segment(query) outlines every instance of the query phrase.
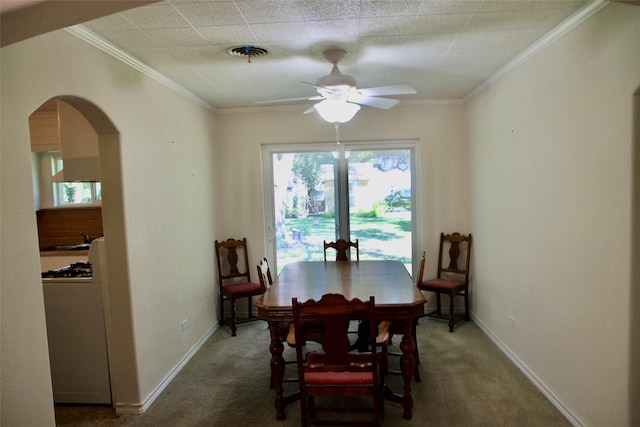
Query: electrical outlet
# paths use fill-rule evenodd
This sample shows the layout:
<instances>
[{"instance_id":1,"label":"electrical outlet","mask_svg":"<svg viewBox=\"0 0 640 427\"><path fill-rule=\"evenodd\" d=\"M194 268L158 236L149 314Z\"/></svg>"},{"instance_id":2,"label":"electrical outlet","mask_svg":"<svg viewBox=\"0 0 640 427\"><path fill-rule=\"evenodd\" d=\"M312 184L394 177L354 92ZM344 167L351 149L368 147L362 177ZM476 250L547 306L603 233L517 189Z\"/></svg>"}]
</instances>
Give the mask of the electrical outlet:
<instances>
[{"instance_id":1,"label":"electrical outlet","mask_svg":"<svg viewBox=\"0 0 640 427\"><path fill-rule=\"evenodd\" d=\"M182 321L181 326L181 330L183 331L187 329L188 327L188 319L186 319Z\"/></svg>"},{"instance_id":2,"label":"electrical outlet","mask_svg":"<svg viewBox=\"0 0 640 427\"><path fill-rule=\"evenodd\" d=\"M515 320L510 314L507 318L507 323L510 327L515 328Z\"/></svg>"}]
</instances>

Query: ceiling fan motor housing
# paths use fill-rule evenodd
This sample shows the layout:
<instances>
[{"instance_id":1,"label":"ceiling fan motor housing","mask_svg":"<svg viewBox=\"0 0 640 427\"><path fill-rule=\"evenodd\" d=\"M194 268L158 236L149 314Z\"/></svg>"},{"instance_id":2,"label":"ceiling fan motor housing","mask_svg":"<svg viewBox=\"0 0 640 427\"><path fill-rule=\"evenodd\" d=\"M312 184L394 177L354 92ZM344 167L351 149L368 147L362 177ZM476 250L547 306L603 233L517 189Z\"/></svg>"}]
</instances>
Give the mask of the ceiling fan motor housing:
<instances>
[{"instance_id":1,"label":"ceiling fan motor housing","mask_svg":"<svg viewBox=\"0 0 640 427\"><path fill-rule=\"evenodd\" d=\"M302 99L320 102L304 112L306 114L317 110L324 119L330 122L338 122L343 123L351 119L360 108L357 104L384 109L388 109L400 103L395 99L380 97L388 95L416 94L415 89L408 84L398 84L360 89L356 88L356 81L353 76L342 74L336 64L347 54L343 48L326 49L323 53L326 59L333 64L330 74L319 78L316 83L305 83L315 87L319 95L310 97L291 99L282 101L292 101ZM329 114L338 111L348 110L349 116L345 113L339 117L334 114L332 118L327 118Z\"/></svg>"},{"instance_id":2,"label":"ceiling fan motor housing","mask_svg":"<svg viewBox=\"0 0 640 427\"><path fill-rule=\"evenodd\" d=\"M346 53L345 49L334 48L325 50L323 54L328 61L333 64L333 66L330 74L322 77L317 81L316 85L319 86L318 91L321 95L333 94L340 93L346 93L351 88L356 88L356 82L355 78L349 75L342 74L338 68L337 63L345 57ZM323 90L323 88L332 89L329 91Z\"/></svg>"},{"instance_id":3,"label":"ceiling fan motor housing","mask_svg":"<svg viewBox=\"0 0 640 427\"><path fill-rule=\"evenodd\" d=\"M321 77L317 82L317 92L324 97L336 99L344 98L351 89L355 89L356 85L356 81L353 76L342 74L338 68L336 62L333 62L333 67L331 72L329 75Z\"/></svg>"},{"instance_id":4,"label":"ceiling fan motor housing","mask_svg":"<svg viewBox=\"0 0 640 427\"><path fill-rule=\"evenodd\" d=\"M354 87L356 86L356 82L354 77L340 73L336 65L334 64L332 72L329 75L321 77L317 82L317 86L328 87L338 87L343 86L347 88Z\"/></svg>"}]
</instances>

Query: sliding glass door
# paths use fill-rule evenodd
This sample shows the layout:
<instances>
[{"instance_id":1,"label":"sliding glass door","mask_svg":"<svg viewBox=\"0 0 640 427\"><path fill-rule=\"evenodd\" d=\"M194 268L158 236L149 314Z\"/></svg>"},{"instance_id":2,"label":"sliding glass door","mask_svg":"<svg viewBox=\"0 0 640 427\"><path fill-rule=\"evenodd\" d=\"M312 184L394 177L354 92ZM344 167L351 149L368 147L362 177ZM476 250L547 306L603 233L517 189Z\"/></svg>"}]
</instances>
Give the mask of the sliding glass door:
<instances>
[{"instance_id":1,"label":"sliding glass door","mask_svg":"<svg viewBox=\"0 0 640 427\"><path fill-rule=\"evenodd\" d=\"M333 241L339 238L360 242L360 259L394 259L402 261L411 273L414 250L416 190L415 169L415 142L393 142L387 143L267 145L263 146L263 156L265 191L265 216L269 259L278 272L288 263L296 261L323 260L323 241Z\"/></svg>"}]
</instances>

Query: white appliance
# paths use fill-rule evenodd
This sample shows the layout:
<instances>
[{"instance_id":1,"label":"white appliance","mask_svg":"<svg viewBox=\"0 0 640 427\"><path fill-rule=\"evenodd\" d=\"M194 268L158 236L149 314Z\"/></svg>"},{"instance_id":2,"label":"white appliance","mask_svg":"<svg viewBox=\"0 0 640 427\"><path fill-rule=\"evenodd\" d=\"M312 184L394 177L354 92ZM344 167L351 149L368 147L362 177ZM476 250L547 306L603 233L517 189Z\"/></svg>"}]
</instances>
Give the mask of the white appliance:
<instances>
[{"instance_id":1,"label":"white appliance","mask_svg":"<svg viewBox=\"0 0 640 427\"><path fill-rule=\"evenodd\" d=\"M54 403L111 404L111 393L103 303L103 285L100 279L101 254L104 260L104 237L92 241L87 259L91 265L87 276L87 268L83 267L83 276L59 277L47 278L43 272L43 287ZM71 275L75 263L62 269L57 272L68 271Z\"/></svg>"}]
</instances>

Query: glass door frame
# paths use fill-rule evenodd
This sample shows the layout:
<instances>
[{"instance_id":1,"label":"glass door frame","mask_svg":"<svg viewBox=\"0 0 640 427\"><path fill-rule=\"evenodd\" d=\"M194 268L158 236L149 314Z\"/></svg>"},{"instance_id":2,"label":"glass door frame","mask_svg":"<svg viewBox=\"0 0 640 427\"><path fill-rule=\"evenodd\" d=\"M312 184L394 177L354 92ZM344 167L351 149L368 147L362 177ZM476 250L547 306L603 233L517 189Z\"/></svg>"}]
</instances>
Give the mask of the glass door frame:
<instances>
[{"instance_id":1,"label":"glass door frame","mask_svg":"<svg viewBox=\"0 0 640 427\"><path fill-rule=\"evenodd\" d=\"M345 154L352 150L381 150L408 149L411 154L411 196L412 200L411 221L411 231L412 277L415 273L419 248L418 238L421 227L418 220L417 211L420 204L420 192L418 175L420 171L419 158L420 160L418 140L388 140L384 141L368 141L342 142L338 145L334 142L270 144L262 144L262 172L265 245L266 255L273 271L278 271L276 252L274 187L272 155L279 153L330 152L338 153L336 164L336 176L344 179L339 179L336 189L337 193L336 202L348 209L338 209L338 214L337 234L343 236L349 236L348 184L347 160Z\"/></svg>"}]
</instances>

